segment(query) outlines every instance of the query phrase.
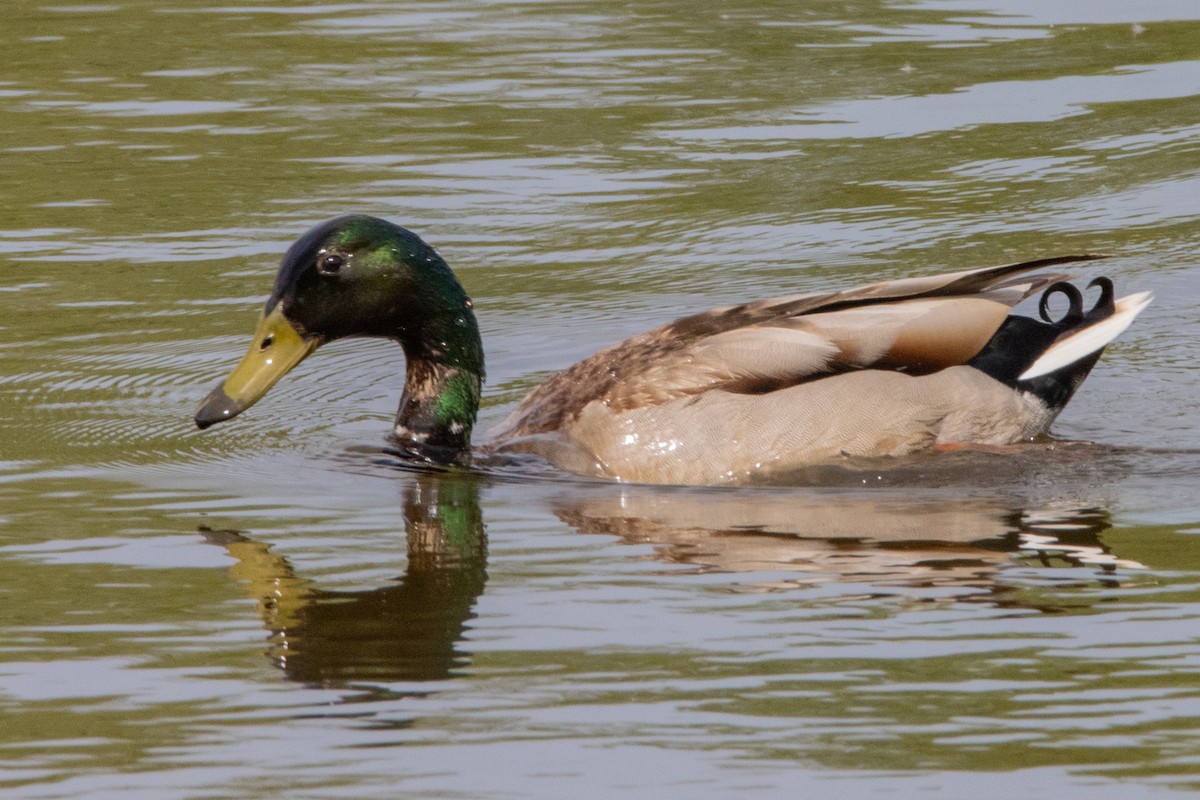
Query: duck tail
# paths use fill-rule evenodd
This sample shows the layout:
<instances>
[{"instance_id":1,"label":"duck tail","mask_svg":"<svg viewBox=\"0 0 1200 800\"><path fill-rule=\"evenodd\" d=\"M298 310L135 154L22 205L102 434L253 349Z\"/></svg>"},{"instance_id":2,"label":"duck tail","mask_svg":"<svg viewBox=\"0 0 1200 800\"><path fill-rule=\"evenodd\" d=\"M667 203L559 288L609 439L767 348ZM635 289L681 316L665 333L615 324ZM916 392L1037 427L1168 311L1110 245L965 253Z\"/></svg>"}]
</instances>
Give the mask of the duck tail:
<instances>
[{"instance_id":1,"label":"duck tail","mask_svg":"<svg viewBox=\"0 0 1200 800\"><path fill-rule=\"evenodd\" d=\"M985 347L967 364L1014 388L1037 396L1055 413L1064 407L1100 357L1106 345L1127 328L1152 299L1151 292L1140 292L1114 301L1113 282L1104 276L1089 282L1088 288L1099 287L1101 295L1089 311L1084 312L1082 292L1068 282L1057 282L1049 286L1042 295L1039 305L1040 320L1015 315L1008 317ZM1069 307L1059 320L1052 319L1047 305L1054 294L1062 294L1068 301Z\"/></svg>"}]
</instances>

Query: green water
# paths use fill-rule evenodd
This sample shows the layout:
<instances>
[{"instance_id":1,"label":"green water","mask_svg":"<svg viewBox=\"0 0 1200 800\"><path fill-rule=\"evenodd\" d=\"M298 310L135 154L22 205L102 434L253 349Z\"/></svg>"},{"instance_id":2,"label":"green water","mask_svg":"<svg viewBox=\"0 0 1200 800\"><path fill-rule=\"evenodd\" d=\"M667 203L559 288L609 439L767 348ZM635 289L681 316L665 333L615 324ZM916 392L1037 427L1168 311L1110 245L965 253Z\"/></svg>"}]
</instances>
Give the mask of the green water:
<instances>
[{"instance_id":1,"label":"green water","mask_svg":"<svg viewBox=\"0 0 1200 800\"><path fill-rule=\"evenodd\" d=\"M1195 298L1200 292L1200 8L1185 0L1129 4L964 0L840 3L392 3L208 5L160 1L85 5L15 4L0 26L0 455L0 792L5 798L666 797L1138 797L1196 791L1200 656L1200 447ZM536 466L477 474L416 474L382 452L402 383L402 353L387 343L348 340L325 347L240 420L201 434L190 423L195 404L240 356L283 249L310 224L345 211L382 214L435 243L474 298L489 358L481 431L548 373L619 339L680 315L729 302L1065 252L1102 251L1119 291L1154 290L1157 301L1107 354L1054 429L1067 443L1008 456L949 455L888 470L820 476L823 484L719 490L624 487L582 482Z\"/></svg>"}]
</instances>

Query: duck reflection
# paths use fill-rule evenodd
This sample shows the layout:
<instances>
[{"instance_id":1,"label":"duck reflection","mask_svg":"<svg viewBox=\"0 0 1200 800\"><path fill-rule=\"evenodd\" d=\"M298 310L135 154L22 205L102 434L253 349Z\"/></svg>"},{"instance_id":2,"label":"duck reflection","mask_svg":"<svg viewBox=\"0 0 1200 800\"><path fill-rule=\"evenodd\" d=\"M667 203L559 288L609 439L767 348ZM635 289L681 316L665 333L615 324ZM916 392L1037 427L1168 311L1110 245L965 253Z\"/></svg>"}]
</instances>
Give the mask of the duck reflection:
<instances>
[{"instance_id":1,"label":"duck reflection","mask_svg":"<svg viewBox=\"0 0 1200 800\"><path fill-rule=\"evenodd\" d=\"M320 589L311 581L297 575L287 559L272 552L269 545L255 541L236 531L200 529L205 538L224 547L236 561L232 571L256 600L265 624L272 633L269 655L293 680L323 686L404 681L444 680L466 661L456 647L486 581L486 545L475 477L463 474L429 474L418 476L405 490L404 519L408 543L408 567L403 577L393 584L361 592Z\"/></svg>"},{"instance_id":2,"label":"duck reflection","mask_svg":"<svg viewBox=\"0 0 1200 800\"><path fill-rule=\"evenodd\" d=\"M859 585L923 587L963 587L1002 592L999 571L1023 562L1046 567L1091 567L1090 579L1103 580L1120 568L1137 568L1141 565L1112 555L1100 537L1112 525L1109 514L1101 507L1058 501L1020 509L998 500L927 495L910 496L878 492L755 492L751 501L743 492L669 492L633 486L616 492L599 492L557 501L554 513L580 532L612 534L627 542L653 545L658 560L693 567L699 572L757 573L743 588L764 590L836 580Z\"/></svg>"},{"instance_id":3,"label":"duck reflection","mask_svg":"<svg viewBox=\"0 0 1200 800\"><path fill-rule=\"evenodd\" d=\"M201 531L237 560L232 573L244 581L273 637L269 655L291 678L309 684L331 686L445 679L466 663L458 644L486 581L486 545L479 496L481 480L499 503L548 509L578 532L614 536L627 543L652 546L648 558L701 572L727 572L746 576L737 586L744 591L768 591L833 582L843 583L851 596L902 592L916 599L967 600L1048 612L1061 610L1062 594L1037 590L1038 580L1096 583L1116 582L1138 564L1110 553L1101 536L1112 524L1100 502L1017 500L1010 494L993 497L964 496L961 487L855 490L842 487L711 490L595 483L498 480L465 471L433 473L407 471L400 476L405 482L403 514L408 543L408 570L394 584L360 592L327 590L296 574L286 559L236 531ZM1012 580L1014 573L1027 574L1030 567L1038 577ZM1045 567L1087 568L1059 573Z\"/></svg>"},{"instance_id":4,"label":"duck reflection","mask_svg":"<svg viewBox=\"0 0 1200 800\"><path fill-rule=\"evenodd\" d=\"M558 517L581 532L614 534L625 541L654 545L656 559L696 569L747 574L745 590L760 590L835 581L853 585L853 591L890 587L974 589L954 597L1051 610L1052 603L1014 586L1009 579L1024 564L1047 574L1046 567L1085 568L1053 579L1112 583L1142 565L1112 554L1101 537L1112 526L1103 487L1112 485L1128 470L1127 460L1120 451L1083 442L1047 442L1015 449L941 454L937 457L853 462L794 475L795 485L737 490L673 489L610 485L559 496L550 502Z\"/></svg>"}]
</instances>

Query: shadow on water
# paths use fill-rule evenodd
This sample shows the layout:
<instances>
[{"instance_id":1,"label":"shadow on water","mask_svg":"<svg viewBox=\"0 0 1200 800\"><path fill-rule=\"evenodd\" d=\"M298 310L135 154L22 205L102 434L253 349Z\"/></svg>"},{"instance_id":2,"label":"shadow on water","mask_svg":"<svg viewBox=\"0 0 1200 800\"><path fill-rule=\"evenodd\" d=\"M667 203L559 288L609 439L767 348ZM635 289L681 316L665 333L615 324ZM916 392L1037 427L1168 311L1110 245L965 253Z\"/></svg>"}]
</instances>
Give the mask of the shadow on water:
<instances>
[{"instance_id":1,"label":"shadow on water","mask_svg":"<svg viewBox=\"0 0 1200 800\"><path fill-rule=\"evenodd\" d=\"M894 464L885 472L863 470L859 464L823 476L824 486L725 489L636 486L577 480L538 481L512 473L457 470L422 471L405 464L375 461L404 481L403 521L409 547L406 574L387 586L358 592L320 589L264 544L236 531L200 529L203 536L237 559L231 572L245 584L271 634L270 658L296 682L324 686L435 681L454 676L468 661L459 645L486 582L486 535L480 500L481 489L526 507L543 508L579 533L611 535L623 543L652 547L652 558L672 567L671 574L726 573L740 575L739 591L776 591L841 582L850 594L910 594L916 598L971 602L1050 613L1068 610L1054 592L1030 591L1030 579L1013 581L1014 569L1045 573L1074 585L1119 586L1141 565L1110 550L1103 536L1112 527L1104 487L1129 472L1131 461L1111 449L1058 443L1018 454L967 454Z\"/></svg>"}]
</instances>

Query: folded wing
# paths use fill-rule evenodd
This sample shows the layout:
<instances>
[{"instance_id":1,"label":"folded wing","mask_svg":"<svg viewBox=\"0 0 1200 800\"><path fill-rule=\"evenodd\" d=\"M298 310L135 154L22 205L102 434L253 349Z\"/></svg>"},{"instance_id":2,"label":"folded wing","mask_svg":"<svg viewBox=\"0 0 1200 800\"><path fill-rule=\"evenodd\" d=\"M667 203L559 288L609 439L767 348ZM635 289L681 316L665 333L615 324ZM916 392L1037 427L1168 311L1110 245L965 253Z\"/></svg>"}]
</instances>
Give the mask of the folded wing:
<instances>
[{"instance_id":1,"label":"folded wing","mask_svg":"<svg viewBox=\"0 0 1200 800\"><path fill-rule=\"evenodd\" d=\"M941 275L884 282L828 294L799 295L749 303L690 316L632 338L600 352L559 373L533 391L493 433L497 438L551 431L592 401L602 401L616 411L663 403L717 389L742 393L762 393L850 370L869 368L898 370L920 374L967 362L984 347L1017 302L1066 276L1060 275L1022 276L1033 269L1104 257L1086 254L1017 263Z\"/></svg>"}]
</instances>

